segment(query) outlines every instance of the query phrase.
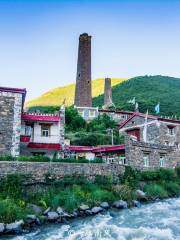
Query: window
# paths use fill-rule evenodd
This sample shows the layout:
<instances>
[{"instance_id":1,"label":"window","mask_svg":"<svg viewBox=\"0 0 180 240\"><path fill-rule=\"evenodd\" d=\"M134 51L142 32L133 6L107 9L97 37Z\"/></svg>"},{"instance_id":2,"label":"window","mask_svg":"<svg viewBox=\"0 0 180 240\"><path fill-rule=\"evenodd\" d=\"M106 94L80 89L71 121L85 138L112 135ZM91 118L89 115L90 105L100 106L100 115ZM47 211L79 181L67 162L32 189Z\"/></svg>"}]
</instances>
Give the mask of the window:
<instances>
[{"instance_id":1,"label":"window","mask_svg":"<svg viewBox=\"0 0 180 240\"><path fill-rule=\"evenodd\" d=\"M160 167L164 167L165 163L165 155L164 154L160 154L160 160L159 161Z\"/></svg>"},{"instance_id":2,"label":"window","mask_svg":"<svg viewBox=\"0 0 180 240\"><path fill-rule=\"evenodd\" d=\"M149 167L149 153L144 153L143 159L144 163L144 167Z\"/></svg>"},{"instance_id":3,"label":"window","mask_svg":"<svg viewBox=\"0 0 180 240\"><path fill-rule=\"evenodd\" d=\"M177 151L179 147L179 143L177 142L176 141L174 145L176 149Z\"/></svg>"},{"instance_id":4,"label":"window","mask_svg":"<svg viewBox=\"0 0 180 240\"><path fill-rule=\"evenodd\" d=\"M126 165L126 160L125 156L121 156L120 159L119 164Z\"/></svg>"},{"instance_id":5,"label":"window","mask_svg":"<svg viewBox=\"0 0 180 240\"><path fill-rule=\"evenodd\" d=\"M175 134L175 127L173 126L168 126L168 134L173 135Z\"/></svg>"},{"instance_id":6,"label":"window","mask_svg":"<svg viewBox=\"0 0 180 240\"><path fill-rule=\"evenodd\" d=\"M49 137L50 135L50 126L48 125L42 125L41 128L41 136L44 137Z\"/></svg>"},{"instance_id":7,"label":"window","mask_svg":"<svg viewBox=\"0 0 180 240\"><path fill-rule=\"evenodd\" d=\"M167 141L165 141L165 145L168 146L169 146L169 142Z\"/></svg>"},{"instance_id":8,"label":"window","mask_svg":"<svg viewBox=\"0 0 180 240\"><path fill-rule=\"evenodd\" d=\"M89 117L95 117L95 111L94 110L90 110L89 113Z\"/></svg>"},{"instance_id":9,"label":"window","mask_svg":"<svg viewBox=\"0 0 180 240\"><path fill-rule=\"evenodd\" d=\"M78 110L79 114L83 117L84 117L84 111L82 110Z\"/></svg>"}]
</instances>

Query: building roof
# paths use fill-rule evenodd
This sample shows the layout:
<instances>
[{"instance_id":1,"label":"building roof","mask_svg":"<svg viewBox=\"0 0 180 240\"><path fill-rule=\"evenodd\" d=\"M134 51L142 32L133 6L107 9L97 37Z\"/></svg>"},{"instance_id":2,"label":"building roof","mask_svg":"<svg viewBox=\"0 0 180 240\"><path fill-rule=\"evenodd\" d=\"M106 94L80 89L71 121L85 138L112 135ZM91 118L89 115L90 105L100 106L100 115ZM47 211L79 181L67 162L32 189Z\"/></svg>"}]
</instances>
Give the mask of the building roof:
<instances>
[{"instance_id":1,"label":"building roof","mask_svg":"<svg viewBox=\"0 0 180 240\"><path fill-rule=\"evenodd\" d=\"M112 146L100 146L96 147L90 146L66 146L66 148L64 149L77 152L92 152L96 153L101 152L106 152L117 151L124 150L125 148L125 146L123 145L116 145Z\"/></svg>"},{"instance_id":2,"label":"building roof","mask_svg":"<svg viewBox=\"0 0 180 240\"><path fill-rule=\"evenodd\" d=\"M116 151L120 151L125 150L125 145L113 145L115 146L100 147L94 147L93 151L94 153L101 152L107 152Z\"/></svg>"},{"instance_id":3,"label":"building roof","mask_svg":"<svg viewBox=\"0 0 180 240\"><path fill-rule=\"evenodd\" d=\"M60 120L60 116L55 115L51 114L45 114L29 113L24 113L21 115L21 119L25 121L34 121L49 122L59 122Z\"/></svg>"},{"instance_id":4,"label":"building roof","mask_svg":"<svg viewBox=\"0 0 180 240\"><path fill-rule=\"evenodd\" d=\"M165 122L174 123L180 124L180 120L174 119L165 118L161 117L148 114L147 117L150 119L152 119ZM146 116L146 114L138 112L134 112L128 119L122 122L118 125L120 129L124 127L130 120L137 116L139 116L145 118Z\"/></svg>"},{"instance_id":5,"label":"building roof","mask_svg":"<svg viewBox=\"0 0 180 240\"><path fill-rule=\"evenodd\" d=\"M50 143L29 143L27 147L29 148L40 149L55 150L60 150L61 148L60 144Z\"/></svg>"},{"instance_id":6,"label":"building roof","mask_svg":"<svg viewBox=\"0 0 180 240\"><path fill-rule=\"evenodd\" d=\"M99 112L110 113L123 114L132 115L133 113L134 112L128 111L118 110L104 109L99 109Z\"/></svg>"},{"instance_id":7,"label":"building roof","mask_svg":"<svg viewBox=\"0 0 180 240\"><path fill-rule=\"evenodd\" d=\"M0 92L4 92L17 93L22 94L23 103L24 105L26 94L27 93L25 88L21 89L22 88L17 88L3 87L0 86Z\"/></svg>"}]
</instances>

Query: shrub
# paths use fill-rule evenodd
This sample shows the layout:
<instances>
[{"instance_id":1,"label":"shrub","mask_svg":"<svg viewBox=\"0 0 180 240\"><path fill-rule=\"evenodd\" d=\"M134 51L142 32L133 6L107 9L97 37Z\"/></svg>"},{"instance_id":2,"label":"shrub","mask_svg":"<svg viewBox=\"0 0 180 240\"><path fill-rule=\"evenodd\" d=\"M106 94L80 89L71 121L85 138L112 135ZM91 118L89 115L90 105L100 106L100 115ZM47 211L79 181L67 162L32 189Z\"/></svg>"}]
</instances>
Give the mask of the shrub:
<instances>
[{"instance_id":1,"label":"shrub","mask_svg":"<svg viewBox=\"0 0 180 240\"><path fill-rule=\"evenodd\" d=\"M156 184L146 184L144 187L144 191L146 192L148 197L153 199L160 198L160 199L168 197L168 193L167 192L163 187L163 186Z\"/></svg>"},{"instance_id":2,"label":"shrub","mask_svg":"<svg viewBox=\"0 0 180 240\"><path fill-rule=\"evenodd\" d=\"M87 196L87 200L86 198L87 203L93 205L97 205L101 203L103 201L111 202L114 201L115 197L112 192L106 191L108 190L103 190L99 188L99 189L96 190L88 193Z\"/></svg>"},{"instance_id":3,"label":"shrub","mask_svg":"<svg viewBox=\"0 0 180 240\"><path fill-rule=\"evenodd\" d=\"M135 197L132 190L130 186L126 185L116 185L112 187L113 191L118 198L123 200L130 201Z\"/></svg>"},{"instance_id":4,"label":"shrub","mask_svg":"<svg viewBox=\"0 0 180 240\"><path fill-rule=\"evenodd\" d=\"M134 169L129 166L127 166L126 165L125 170L122 180L122 184L123 183L130 186L130 187L135 188L137 185L140 177L139 173L140 172Z\"/></svg>"},{"instance_id":5,"label":"shrub","mask_svg":"<svg viewBox=\"0 0 180 240\"><path fill-rule=\"evenodd\" d=\"M13 199L7 199L3 200L0 200L0 222L9 223L14 221L17 220L23 219L30 211L24 208L19 207L14 201Z\"/></svg>"},{"instance_id":6,"label":"shrub","mask_svg":"<svg viewBox=\"0 0 180 240\"><path fill-rule=\"evenodd\" d=\"M108 187L112 185L113 181L112 177L110 176L97 175L95 178L94 183L101 186Z\"/></svg>"},{"instance_id":7,"label":"shrub","mask_svg":"<svg viewBox=\"0 0 180 240\"><path fill-rule=\"evenodd\" d=\"M180 179L180 166L177 166L175 169L176 174L179 179Z\"/></svg>"},{"instance_id":8,"label":"shrub","mask_svg":"<svg viewBox=\"0 0 180 240\"><path fill-rule=\"evenodd\" d=\"M157 181L170 180L174 180L175 178L175 171L171 169L166 169L162 168L154 171L147 171L141 172L140 177L141 180L146 181Z\"/></svg>"},{"instance_id":9,"label":"shrub","mask_svg":"<svg viewBox=\"0 0 180 240\"><path fill-rule=\"evenodd\" d=\"M22 197L23 190L22 187L23 176L22 175L10 174L0 180L0 192L2 197L4 198L9 197L9 198L18 199Z\"/></svg>"},{"instance_id":10,"label":"shrub","mask_svg":"<svg viewBox=\"0 0 180 240\"><path fill-rule=\"evenodd\" d=\"M167 182L166 180L163 185L166 190L167 191L169 196L178 196L180 193L180 187L177 183L170 181L172 182Z\"/></svg>"},{"instance_id":11,"label":"shrub","mask_svg":"<svg viewBox=\"0 0 180 240\"><path fill-rule=\"evenodd\" d=\"M62 206L68 211L70 211L70 212L77 208L80 204L82 202L85 200L85 194L82 190L80 186L73 186L72 188L68 187L63 191L62 191L58 194L52 199L51 204L53 207Z\"/></svg>"}]
</instances>

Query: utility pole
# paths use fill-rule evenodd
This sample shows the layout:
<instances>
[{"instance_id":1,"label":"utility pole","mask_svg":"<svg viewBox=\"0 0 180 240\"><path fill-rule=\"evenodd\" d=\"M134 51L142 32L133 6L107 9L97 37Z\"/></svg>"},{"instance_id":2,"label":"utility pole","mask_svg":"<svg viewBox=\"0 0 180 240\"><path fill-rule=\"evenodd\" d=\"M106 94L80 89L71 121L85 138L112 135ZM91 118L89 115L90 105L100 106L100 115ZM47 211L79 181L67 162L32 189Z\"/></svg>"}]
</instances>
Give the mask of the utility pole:
<instances>
[{"instance_id":1,"label":"utility pole","mask_svg":"<svg viewBox=\"0 0 180 240\"><path fill-rule=\"evenodd\" d=\"M114 145L114 129L108 129L107 132L109 132L111 135L111 144Z\"/></svg>"}]
</instances>

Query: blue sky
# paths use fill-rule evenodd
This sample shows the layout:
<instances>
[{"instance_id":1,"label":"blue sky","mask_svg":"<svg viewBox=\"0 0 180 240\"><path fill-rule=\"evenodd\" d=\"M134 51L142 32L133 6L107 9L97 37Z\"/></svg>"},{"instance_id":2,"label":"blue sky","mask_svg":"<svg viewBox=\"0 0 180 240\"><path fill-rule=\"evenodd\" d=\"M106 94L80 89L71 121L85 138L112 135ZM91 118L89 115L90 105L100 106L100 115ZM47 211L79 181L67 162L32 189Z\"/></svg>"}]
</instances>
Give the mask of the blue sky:
<instances>
[{"instance_id":1,"label":"blue sky","mask_svg":"<svg viewBox=\"0 0 180 240\"><path fill-rule=\"evenodd\" d=\"M180 1L172 0L136 0L93 0L89 1L79 0L68 0L64 1L46 0L23 0L25 1L0 0L0 85L14 87L26 87L28 91L27 99L31 99L39 95L50 89L70 83L75 82L76 72L78 40L79 34L86 32L92 35L92 78L105 77L131 77L139 75L152 75L159 74L180 77Z\"/></svg>"}]
</instances>

